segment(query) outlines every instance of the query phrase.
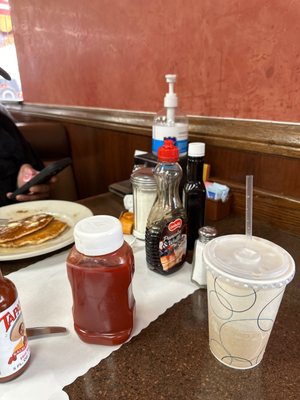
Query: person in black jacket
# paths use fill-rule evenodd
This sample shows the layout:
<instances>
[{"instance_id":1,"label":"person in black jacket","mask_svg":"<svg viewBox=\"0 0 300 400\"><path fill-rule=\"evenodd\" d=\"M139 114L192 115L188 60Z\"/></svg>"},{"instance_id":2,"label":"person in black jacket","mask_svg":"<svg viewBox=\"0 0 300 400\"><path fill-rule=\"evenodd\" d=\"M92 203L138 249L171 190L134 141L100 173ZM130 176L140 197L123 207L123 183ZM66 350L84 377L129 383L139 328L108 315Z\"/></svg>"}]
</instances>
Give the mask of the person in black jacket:
<instances>
[{"instance_id":1,"label":"person in black jacket","mask_svg":"<svg viewBox=\"0 0 300 400\"><path fill-rule=\"evenodd\" d=\"M25 139L17 127L11 116L3 106L0 106L0 206L11 204L13 202L10 198L11 193L17 188L21 186L28 181L40 171L44 167L43 163L34 152L30 145ZM16 201L28 201L45 199L50 196L50 185L56 181L56 177L52 177L49 183L37 185L32 187L28 194L18 195ZM9 74L0 67L0 75L6 79L10 79Z\"/></svg>"}]
</instances>

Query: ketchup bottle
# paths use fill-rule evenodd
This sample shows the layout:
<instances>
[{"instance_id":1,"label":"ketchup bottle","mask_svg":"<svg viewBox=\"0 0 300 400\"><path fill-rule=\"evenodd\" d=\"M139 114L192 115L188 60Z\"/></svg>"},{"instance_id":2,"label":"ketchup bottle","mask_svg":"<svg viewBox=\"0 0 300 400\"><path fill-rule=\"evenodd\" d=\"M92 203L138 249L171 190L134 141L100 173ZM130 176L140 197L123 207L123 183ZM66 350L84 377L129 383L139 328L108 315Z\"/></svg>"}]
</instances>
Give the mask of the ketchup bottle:
<instances>
[{"instance_id":1,"label":"ketchup bottle","mask_svg":"<svg viewBox=\"0 0 300 400\"><path fill-rule=\"evenodd\" d=\"M134 257L131 247L124 240L120 220L111 216L104 215L88 217L75 224L74 233L75 244L67 257L67 271L73 294L73 315L75 331L83 342L106 345L115 345L125 342L129 337L132 331L135 302L132 290L132 279L134 271Z\"/></svg>"},{"instance_id":2,"label":"ketchup bottle","mask_svg":"<svg viewBox=\"0 0 300 400\"><path fill-rule=\"evenodd\" d=\"M13 282L3 276L0 270L0 382L5 382L13 379L22 374L29 364L30 354L27 337L19 300L17 290Z\"/></svg>"}]
</instances>

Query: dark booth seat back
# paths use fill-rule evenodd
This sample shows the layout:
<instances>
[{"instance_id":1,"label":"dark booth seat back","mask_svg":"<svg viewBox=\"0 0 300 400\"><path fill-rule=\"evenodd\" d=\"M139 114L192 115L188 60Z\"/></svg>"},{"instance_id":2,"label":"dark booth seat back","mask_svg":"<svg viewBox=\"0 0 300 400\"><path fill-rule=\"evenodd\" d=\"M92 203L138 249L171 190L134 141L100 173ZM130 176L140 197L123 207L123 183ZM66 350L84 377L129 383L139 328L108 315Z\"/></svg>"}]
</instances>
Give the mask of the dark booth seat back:
<instances>
[{"instance_id":1,"label":"dark booth seat back","mask_svg":"<svg viewBox=\"0 0 300 400\"><path fill-rule=\"evenodd\" d=\"M63 158L68 157L72 158L71 149L67 132L62 124L55 122L21 122L16 124L26 139L31 145L37 155L41 158L45 165ZM74 201L78 200L78 196L75 177L73 167L71 165L57 175L58 176L58 180L54 186L51 195L51 199Z\"/></svg>"}]
</instances>

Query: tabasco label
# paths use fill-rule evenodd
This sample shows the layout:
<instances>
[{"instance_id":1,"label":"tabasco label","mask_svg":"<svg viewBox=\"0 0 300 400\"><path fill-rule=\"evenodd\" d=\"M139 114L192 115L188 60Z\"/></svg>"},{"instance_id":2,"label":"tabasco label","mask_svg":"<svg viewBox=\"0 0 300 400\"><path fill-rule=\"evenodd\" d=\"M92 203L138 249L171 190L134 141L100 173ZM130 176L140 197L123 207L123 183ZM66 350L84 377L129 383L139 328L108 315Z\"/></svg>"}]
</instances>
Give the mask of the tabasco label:
<instances>
[{"instance_id":1,"label":"tabasco label","mask_svg":"<svg viewBox=\"0 0 300 400\"><path fill-rule=\"evenodd\" d=\"M19 299L17 298L15 302L8 308L4 311L0 313L0 378L5 378L19 371L29 360L30 356L30 352L27 339L25 326L23 320Z\"/></svg>"}]
</instances>

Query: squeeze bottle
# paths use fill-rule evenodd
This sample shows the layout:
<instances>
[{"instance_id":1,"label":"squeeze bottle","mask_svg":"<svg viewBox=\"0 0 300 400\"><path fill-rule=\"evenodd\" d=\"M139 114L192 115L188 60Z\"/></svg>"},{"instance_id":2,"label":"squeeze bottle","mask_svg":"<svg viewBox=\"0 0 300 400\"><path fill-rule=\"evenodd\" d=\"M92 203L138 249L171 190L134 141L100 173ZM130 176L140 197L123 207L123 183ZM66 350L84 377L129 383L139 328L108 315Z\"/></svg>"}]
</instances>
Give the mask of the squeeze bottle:
<instances>
[{"instance_id":1,"label":"squeeze bottle","mask_svg":"<svg viewBox=\"0 0 300 400\"><path fill-rule=\"evenodd\" d=\"M75 331L83 342L106 345L115 345L125 342L129 337L132 331L135 305L135 301L132 291L132 279L134 271L134 257L131 247L124 241L121 223L117 218L106 215L100 215L85 218L75 225L74 232L75 244L67 257L67 271L73 295L73 315Z\"/></svg>"},{"instance_id":2,"label":"squeeze bottle","mask_svg":"<svg viewBox=\"0 0 300 400\"><path fill-rule=\"evenodd\" d=\"M146 249L146 261L149 269L164 275L168 275L178 270L184 262L186 257L187 237L186 235L187 223L186 213L179 196L179 185L182 175L182 170L178 162L178 148L174 145L172 140L165 139L164 144L158 151L158 163L153 173L157 183L157 196L152 207L147 221L145 245Z\"/></svg>"}]
</instances>

